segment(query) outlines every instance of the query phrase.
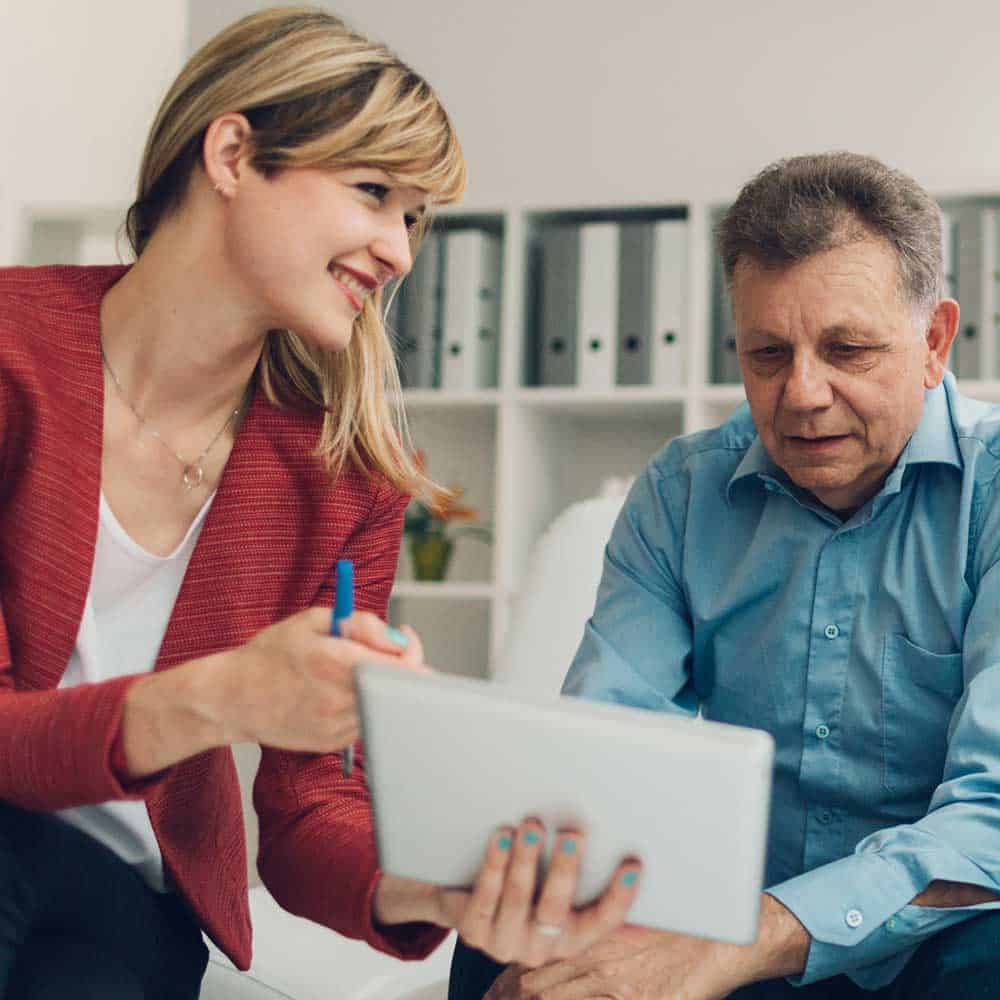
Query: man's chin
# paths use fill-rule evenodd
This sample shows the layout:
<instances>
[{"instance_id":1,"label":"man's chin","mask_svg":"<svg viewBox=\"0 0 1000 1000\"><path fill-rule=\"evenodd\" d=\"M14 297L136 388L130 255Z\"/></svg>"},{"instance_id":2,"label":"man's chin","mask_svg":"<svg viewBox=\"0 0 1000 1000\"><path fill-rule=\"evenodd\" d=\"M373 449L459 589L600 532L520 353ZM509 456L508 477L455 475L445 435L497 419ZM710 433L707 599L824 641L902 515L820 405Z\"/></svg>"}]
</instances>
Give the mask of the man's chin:
<instances>
[{"instance_id":1,"label":"man's chin","mask_svg":"<svg viewBox=\"0 0 1000 1000\"><path fill-rule=\"evenodd\" d=\"M847 492L854 481L854 477L848 476L841 471L819 465L811 466L803 466L799 465L790 469L786 467L785 472L795 485L818 496L822 493L831 494L838 494Z\"/></svg>"}]
</instances>

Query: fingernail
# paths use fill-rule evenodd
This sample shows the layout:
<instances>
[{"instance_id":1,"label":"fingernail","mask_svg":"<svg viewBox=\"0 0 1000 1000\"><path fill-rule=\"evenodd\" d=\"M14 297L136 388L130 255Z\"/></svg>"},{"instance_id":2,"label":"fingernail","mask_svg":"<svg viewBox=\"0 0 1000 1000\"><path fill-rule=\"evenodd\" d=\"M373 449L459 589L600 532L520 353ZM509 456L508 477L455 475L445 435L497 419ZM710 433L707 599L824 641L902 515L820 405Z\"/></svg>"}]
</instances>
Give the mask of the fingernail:
<instances>
[{"instance_id":1,"label":"fingernail","mask_svg":"<svg viewBox=\"0 0 1000 1000\"><path fill-rule=\"evenodd\" d=\"M393 643L401 647L407 647L409 643L409 637L394 627L388 627L386 633L389 640Z\"/></svg>"},{"instance_id":2,"label":"fingernail","mask_svg":"<svg viewBox=\"0 0 1000 1000\"><path fill-rule=\"evenodd\" d=\"M638 877L638 873L634 871L629 871L622 875L622 884L627 887L633 886L637 881Z\"/></svg>"},{"instance_id":3,"label":"fingernail","mask_svg":"<svg viewBox=\"0 0 1000 1000\"><path fill-rule=\"evenodd\" d=\"M529 845L535 845L540 839L540 834L536 831L530 829L524 832L523 837L524 842Z\"/></svg>"},{"instance_id":4,"label":"fingernail","mask_svg":"<svg viewBox=\"0 0 1000 1000\"><path fill-rule=\"evenodd\" d=\"M562 843L562 851L566 854L572 854L576 852L577 844L575 840L571 839L565 839Z\"/></svg>"},{"instance_id":5,"label":"fingernail","mask_svg":"<svg viewBox=\"0 0 1000 1000\"><path fill-rule=\"evenodd\" d=\"M505 851L509 850L512 842L511 836L504 834L498 838L497 844L499 848Z\"/></svg>"}]
</instances>

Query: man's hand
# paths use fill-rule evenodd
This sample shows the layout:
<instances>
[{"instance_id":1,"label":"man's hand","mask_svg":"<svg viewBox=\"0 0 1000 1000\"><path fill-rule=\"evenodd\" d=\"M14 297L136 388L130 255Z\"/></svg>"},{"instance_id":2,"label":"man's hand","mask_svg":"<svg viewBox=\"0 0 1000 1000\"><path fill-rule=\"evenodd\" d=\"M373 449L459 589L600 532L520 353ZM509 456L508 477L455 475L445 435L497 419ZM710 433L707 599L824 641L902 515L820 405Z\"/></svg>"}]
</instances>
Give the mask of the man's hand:
<instances>
[{"instance_id":1,"label":"man's hand","mask_svg":"<svg viewBox=\"0 0 1000 1000\"><path fill-rule=\"evenodd\" d=\"M672 1000L716 1000L751 982L788 975L803 970L808 953L809 937L802 925L781 903L766 894L762 901L760 931L756 944L742 946L629 926L575 958L559 961L534 970L512 965L500 975L487 995L487 1000L585 1000L596 997L647 1000L668 997Z\"/></svg>"},{"instance_id":2,"label":"man's hand","mask_svg":"<svg viewBox=\"0 0 1000 1000\"><path fill-rule=\"evenodd\" d=\"M600 997L620 1000L649 1000L668 997L672 1000L715 1000L726 996L732 990L722 983L714 964L714 942L635 927L627 927L575 959L559 961L534 970L515 965L507 968L498 978L488 993L486 1000L546 1000L550 997L562 1000L581 1000Z\"/></svg>"}]
</instances>

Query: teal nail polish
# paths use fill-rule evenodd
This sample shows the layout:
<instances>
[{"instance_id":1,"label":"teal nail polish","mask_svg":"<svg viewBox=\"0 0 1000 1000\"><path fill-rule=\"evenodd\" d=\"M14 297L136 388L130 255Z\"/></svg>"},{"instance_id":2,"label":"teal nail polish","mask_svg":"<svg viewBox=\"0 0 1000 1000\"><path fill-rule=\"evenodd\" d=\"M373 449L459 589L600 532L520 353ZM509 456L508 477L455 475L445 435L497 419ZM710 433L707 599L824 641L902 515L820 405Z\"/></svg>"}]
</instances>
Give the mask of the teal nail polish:
<instances>
[{"instance_id":1,"label":"teal nail polish","mask_svg":"<svg viewBox=\"0 0 1000 1000\"><path fill-rule=\"evenodd\" d=\"M409 637L394 627L388 627L386 633L389 640L393 643L404 648L408 646L409 642Z\"/></svg>"},{"instance_id":2,"label":"teal nail polish","mask_svg":"<svg viewBox=\"0 0 1000 1000\"><path fill-rule=\"evenodd\" d=\"M638 874L633 871L625 873L622 877L622 884L627 887L633 886L636 882L638 878Z\"/></svg>"},{"instance_id":3,"label":"teal nail polish","mask_svg":"<svg viewBox=\"0 0 1000 1000\"><path fill-rule=\"evenodd\" d=\"M566 854L572 854L576 852L577 844L575 840L567 839L562 842L562 851Z\"/></svg>"},{"instance_id":4,"label":"teal nail polish","mask_svg":"<svg viewBox=\"0 0 1000 1000\"><path fill-rule=\"evenodd\" d=\"M499 837L497 842L500 849L505 851L509 850L512 842L511 837L505 834Z\"/></svg>"},{"instance_id":5,"label":"teal nail polish","mask_svg":"<svg viewBox=\"0 0 1000 1000\"><path fill-rule=\"evenodd\" d=\"M540 839L540 835L534 830L528 830L524 833L523 838L524 842L529 845L535 845Z\"/></svg>"}]
</instances>

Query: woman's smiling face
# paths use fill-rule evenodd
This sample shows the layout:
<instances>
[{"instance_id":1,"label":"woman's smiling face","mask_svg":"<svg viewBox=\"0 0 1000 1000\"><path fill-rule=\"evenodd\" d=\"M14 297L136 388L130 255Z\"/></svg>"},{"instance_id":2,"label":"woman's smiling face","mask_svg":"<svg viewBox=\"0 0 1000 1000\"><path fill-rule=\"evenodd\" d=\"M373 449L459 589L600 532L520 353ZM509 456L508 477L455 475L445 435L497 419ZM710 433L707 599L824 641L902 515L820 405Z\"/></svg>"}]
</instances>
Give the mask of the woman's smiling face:
<instances>
[{"instance_id":1,"label":"woman's smiling face","mask_svg":"<svg viewBox=\"0 0 1000 1000\"><path fill-rule=\"evenodd\" d=\"M339 351L348 345L356 318L368 297L389 279L407 274L411 266L410 231L424 209L426 191L397 185L383 170L367 167L341 169L288 168L269 178L249 167L241 174L238 192L227 205L224 244L230 272L237 279L264 329L290 329L311 344Z\"/></svg>"}]
</instances>

